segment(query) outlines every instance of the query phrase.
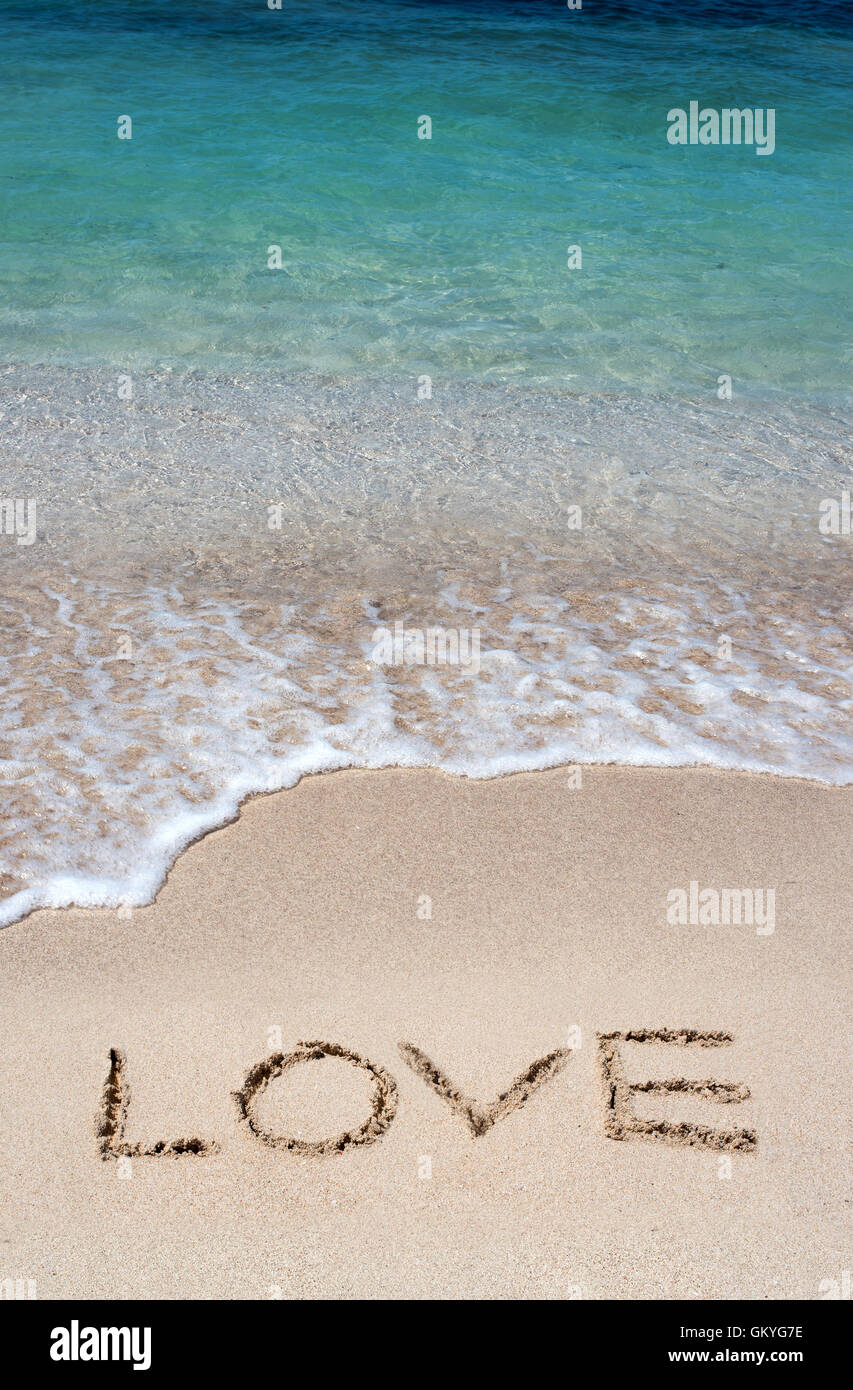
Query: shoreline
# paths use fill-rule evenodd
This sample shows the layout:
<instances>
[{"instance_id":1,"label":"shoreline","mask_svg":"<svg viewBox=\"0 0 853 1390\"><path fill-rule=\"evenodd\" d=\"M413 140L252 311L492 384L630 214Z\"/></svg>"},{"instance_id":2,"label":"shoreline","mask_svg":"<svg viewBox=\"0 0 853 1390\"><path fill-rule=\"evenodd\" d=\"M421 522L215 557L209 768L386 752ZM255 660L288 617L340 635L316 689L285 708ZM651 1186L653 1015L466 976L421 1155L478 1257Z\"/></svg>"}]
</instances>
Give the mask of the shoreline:
<instances>
[{"instance_id":1,"label":"shoreline","mask_svg":"<svg viewBox=\"0 0 853 1390\"><path fill-rule=\"evenodd\" d=\"M833 783L816 776L809 777L801 773L744 768L715 767L707 764L633 764L614 761L580 763L557 761L540 766L474 776L466 772L425 765L388 764L376 767L360 767L349 764L299 773L292 784L268 789L252 790L240 796L232 813L214 821L194 834L172 855L152 896L143 902L121 901L89 905L73 902L58 904L38 903L3 921L5 907L30 890L0 900L0 933L11 927L24 923L39 912L61 912L84 911L96 912L135 911L155 904L182 857L209 836L239 823L246 807L256 800L287 795L308 779L325 778L353 773L379 774L388 772L436 774L440 777L475 782L492 782L553 772L564 772L581 782L585 771L606 769L665 775L669 773L703 773L797 783L836 792L853 792L853 781Z\"/></svg>"},{"instance_id":2,"label":"shoreline","mask_svg":"<svg viewBox=\"0 0 853 1390\"><path fill-rule=\"evenodd\" d=\"M717 399L547 397L525 391L440 384L429 399L373 381L357 391L295 382L260 385L122 376L126 397L107 373L12 371L0 376L6 452L1 543L6 641L0 734L8 792L0 894L36 890L18 903L149 902L174 854L199 833L232 817L244 794L292 785L301 773L338 767L421 766L480 776L565 764L724 766L846 783L853 777L849 500L844 412Z\"/></svg>"}]
</instances>

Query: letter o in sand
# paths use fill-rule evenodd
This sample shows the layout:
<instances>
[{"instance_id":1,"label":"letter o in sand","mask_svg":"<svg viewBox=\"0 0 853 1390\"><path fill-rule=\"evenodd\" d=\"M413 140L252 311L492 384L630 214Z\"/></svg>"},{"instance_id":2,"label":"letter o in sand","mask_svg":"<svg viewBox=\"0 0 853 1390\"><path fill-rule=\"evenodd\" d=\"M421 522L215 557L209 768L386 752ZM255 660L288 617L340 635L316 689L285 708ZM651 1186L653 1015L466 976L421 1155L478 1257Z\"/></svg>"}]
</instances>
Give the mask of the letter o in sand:
<instances>
[{"instance_id":1,"label":"letter o in sand","mask_svg":"<svg viewBox=\"0 0 853 1390\"><path fill-rule=\"evenodd\" d=\"M287 1149L297 1153L322 1156L342 1152L347 1148L376 1142L391 1123L397 1110L397 1088L393 1077L380 1066L341 1045L319 1041L298 1042L293 1052L274 1054L254 1066L247 1075L240 1091L233 1093L241 1117L255 1136L270 1147ZM270 1133L259 1124L254 1113L255 1101L271 1082L296 1065L319 1060L325 1057L341 1059L369 1073L375 1082L370 1117L356 1130L343 1132L337 1136L317 1141L304 1141L297 1138Z\"/></svg>"}]
</instances>

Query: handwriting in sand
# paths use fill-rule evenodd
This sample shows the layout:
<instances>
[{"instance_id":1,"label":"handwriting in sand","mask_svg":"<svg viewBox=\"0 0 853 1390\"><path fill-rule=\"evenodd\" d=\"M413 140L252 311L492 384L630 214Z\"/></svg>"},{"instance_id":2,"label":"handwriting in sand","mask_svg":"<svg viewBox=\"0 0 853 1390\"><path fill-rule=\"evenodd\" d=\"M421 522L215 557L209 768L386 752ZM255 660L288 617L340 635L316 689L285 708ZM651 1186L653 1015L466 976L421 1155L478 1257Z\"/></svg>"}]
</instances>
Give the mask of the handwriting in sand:
<instances>
[{"instance_id":1,"label":"handwriting in sand","mask_svg":"<svg viewBox=\"0 0 853 1390\"><path fill-rule=\"evenodd\" d=\"M274 1053L253 1066L234 1095L239 1121L248 1133L268 1147L319 1158L377 1142L389 1128L398 1110L397 1082L387 1070L343 1045L319 1041L299 1042L290 1053ZM730 1033L690 1030L638 1029L597 1035L601 1070L605 1136L614 1140L640 1139L721 1151L751 1152L757 1147L757 1134L749 1128L720 1129L696 1123L640 1118L631 1101L636 1094L692 1094L719 1105L748 1100L750 1090L740 1082L679 1078L629 1083L625 1076L621 1050L622 1043L651 1043L693 1048L716 1048L734 1041ZM312 1142L267 1130L257 1119L256 1102L269 1083L297 1066L336 1057L367 1073L373 1082L370 1110L361 1126ZM411 1042L401 1042L398 1049L404 1061L466 1124L473 1138L480 1138L508 1114L526 1104L533 1093L563 1070L573 1053L561 1047L534 1062L491 1103L466 1096L437 1064ZM113 1048L96 1128L101 1158L208 1156L219 1151L217 1142L193 1137L144 1144L127 1140L130 1093L126 1056Z\"/></svg>"}]
</instances>

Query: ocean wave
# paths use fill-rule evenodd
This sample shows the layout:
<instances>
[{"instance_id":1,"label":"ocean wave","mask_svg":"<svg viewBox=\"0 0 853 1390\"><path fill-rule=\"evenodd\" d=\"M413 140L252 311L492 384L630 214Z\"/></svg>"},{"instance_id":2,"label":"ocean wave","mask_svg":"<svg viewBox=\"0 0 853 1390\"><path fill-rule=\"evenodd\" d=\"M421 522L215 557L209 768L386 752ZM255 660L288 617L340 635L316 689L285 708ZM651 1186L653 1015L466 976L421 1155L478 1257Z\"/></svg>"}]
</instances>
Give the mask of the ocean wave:
<instances>
[{"instance_id":1,"label":"ocean wave","mask_svg":"<svg viewBox=\"0 0 853 1390\"><path fill-rule=\"evenodd\" d=\"M2 924L41 906L135 906L151 901L178 852L203 833L232 819L245 797L291 786L307 774L343 768L429 767L477 779L555 766L603 763L667 767L696 765L807 777L838 785L853 783L853 659L847 634L830 620L821 625L747 605L740 595L709 583L690 591L660 584L655 592L532 594L519 563L505 565L505 583L489 593L477 581L451 582L425 606L376 603L365 595L307 596L274 606L189 596L185 585L135 594L82 581L3 604L8 656L0 727L4 800Z\"/></svg>"},{"instance_id":2,"label":"ocean wave","mask_svg":"<svg viewBox=\"0 0 853 1390\"><path fill-rule=\"evenodd\" d=\"M0 676L0 924L43 906L129 907L151 901L176 855L195 838L231 819L246 796L292 786L306 774L344 768L425 767L476 779L563 765L704 766L805 777L840 786L853 782L853 647L851 637L848 419L841 406L570 395L451 384L423 402L403 382L145 375L122 402L110 373L10 367L0 378L6 456L0 553L4 655ZM838 526L821 525L826 505L836 508Z\"/></svg>"}]
</instances>

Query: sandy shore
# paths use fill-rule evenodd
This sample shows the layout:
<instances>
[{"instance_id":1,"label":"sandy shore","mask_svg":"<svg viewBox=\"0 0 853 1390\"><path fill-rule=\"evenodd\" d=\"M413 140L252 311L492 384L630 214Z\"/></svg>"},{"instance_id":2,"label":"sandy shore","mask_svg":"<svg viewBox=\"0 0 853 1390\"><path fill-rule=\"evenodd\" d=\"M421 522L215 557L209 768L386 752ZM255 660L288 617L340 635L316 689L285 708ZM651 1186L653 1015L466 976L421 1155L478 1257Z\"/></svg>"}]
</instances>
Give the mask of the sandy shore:
<instances>
[{"instance_id":1,"label":"sandy shore","mask_svg":"<svg viewBox=\"0 0 853 1390\"><path fill-rule=\"evenodd\" d=\"M800 781L708 772L587 768L580 788L565 769L478 783L425 772L340 773L307 779L294 790L249 802L238 822L201 840L179 859L155 905L132 911L42 911L0 933L4 1031L0 1077L0 1278L33 1280L36 1297L759 1297L810 1298L851 1264L843 1146L849 1127L849 1048L843 979L850 920L851 793ZM764 924L710 925L668 923L681 888L690 918L691 887L713 915L713 889L763 890ZM597 1040L597 1034L670 1030L671 1041ZM679 1079L678 1089L629 1091L648 1079ZM686 1087L681 1080L736 1083L731 1091ZM330 1056L297 1045L322 1041Z\"/></svg>"}]
</instances>

